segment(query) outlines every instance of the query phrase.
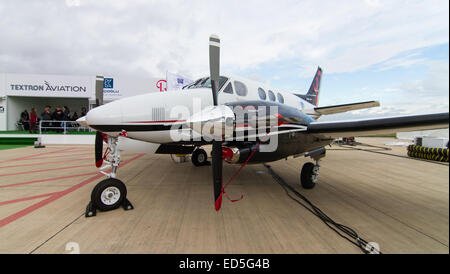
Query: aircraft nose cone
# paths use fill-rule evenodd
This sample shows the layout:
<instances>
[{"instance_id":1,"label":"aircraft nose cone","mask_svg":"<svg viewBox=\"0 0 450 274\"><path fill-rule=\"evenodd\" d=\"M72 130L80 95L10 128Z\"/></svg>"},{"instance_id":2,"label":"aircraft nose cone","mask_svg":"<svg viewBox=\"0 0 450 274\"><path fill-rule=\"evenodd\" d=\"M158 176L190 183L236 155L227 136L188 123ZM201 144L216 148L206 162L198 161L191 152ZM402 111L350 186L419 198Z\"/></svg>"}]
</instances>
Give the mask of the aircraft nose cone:
<instances>
[{"instance_id":1,"label":"aircraft nose cone","mask_svg":"<svg viewBox=\"0 0 450 274\"><path fill-rule=\"evenodd\" d=\"M88 126L87 122L86 121L86 116L84 116L76 120L77 123L83 126Z\"/></svg>"},{"instance_id":2,"label":"aircraft nose cone","mask_svg":"<svg viewBox=\"0 0 450 274\"><path fill-rule=\"evenodd\" d=\"M120 124L122 121L122 116L121 105L117 102L113 102L93 108L89 111L85 117L86 124L89 126L103 125L107 125Z\"/></svg>"}]
</instances>

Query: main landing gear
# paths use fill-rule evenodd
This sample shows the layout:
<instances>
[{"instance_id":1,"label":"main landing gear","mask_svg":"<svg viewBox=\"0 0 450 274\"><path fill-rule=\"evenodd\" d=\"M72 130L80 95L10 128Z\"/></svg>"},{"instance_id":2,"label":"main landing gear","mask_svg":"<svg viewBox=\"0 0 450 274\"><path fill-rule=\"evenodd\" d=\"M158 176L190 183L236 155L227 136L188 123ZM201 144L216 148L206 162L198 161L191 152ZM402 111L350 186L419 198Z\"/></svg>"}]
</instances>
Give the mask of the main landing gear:
<instances>
[{"instance_id":1,"label":"main landing gear","mask_svg":"<svg viewBox=\"0 0 450 274\"><path fill-rule=\"evenodd\" d=\"M191 156L192 163L196 166L198 167L201 166L209 165L208 157L206 152L205 150L201 148L196 148L198 149L195 149Z\"/></svg>"},{"instance_id":2,"label":"main landing gear","mask_svg":"<svg viewBox=\"0 0 450 274\"><path fill-rule=\"evenodd\" d=\"M325 148L322 148L315 150L306 154L305 157L310 157L317 163L308 162L304 164L301 170L300 179L301 186L306 189L310 189L314 188L318 179L319 175L319 171L320 165L319 163L321 159L322 158L326 156L326 152Z\"/></svg>"},{"instance_id":3,"label":"main landing gear","mask_svg":"<svg viewBox=\"0 0 450 274\"><path fill-rule=\"evenodd\" d=\"M115 209L121 206L126 210L130 210L134 208L132 204L126 199L127 191L126 187L123 182L116 178L117 169L120 163L120 152L117 147L118 138L108 136L107 143L108 147L103 160L104 165L99 168L101 173L102 173L108 177L97 184L92 191L91 196L91 200L86 208L85 217L91 217L96 216L96 210L107 211ZM108 173L103 170L111 169L109 173Z\"/></svg>"}]
</instances>

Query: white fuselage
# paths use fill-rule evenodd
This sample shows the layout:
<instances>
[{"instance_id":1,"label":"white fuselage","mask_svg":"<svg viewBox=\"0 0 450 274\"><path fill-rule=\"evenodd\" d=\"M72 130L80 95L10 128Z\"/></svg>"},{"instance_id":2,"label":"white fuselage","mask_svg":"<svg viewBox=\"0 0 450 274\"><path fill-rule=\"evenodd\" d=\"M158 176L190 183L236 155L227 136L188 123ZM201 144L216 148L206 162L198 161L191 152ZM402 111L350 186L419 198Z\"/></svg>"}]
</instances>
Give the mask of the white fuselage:
<instances>
[{"instance_id":1,"label":"white fuselage","mask_svg":"<svg viewBox=\"0 0 450 274\"><path fill-rule=\"evenodd\" d=\"M207 107L212 105L212 93L211 88L193 88L189 89L175 90L158 93L151 93L120 99L90 110L86 116L86 123L88 126L92 125L115 126L132 126L141 127L150 126L154 129L148 131L144 130L126 132L127 136L134 139L154 143L169 143L174 142L174 135L177 130L167 130L167 126L186 121L194 114ZM218 104L240 101L247 101L262 100L260 96L259 88L263 89L266 96L266 101L278 102L301 110L306 114L316 119L319 115L314 110L315 106L293 94L288 92L284 92L271 88L264 84L249 80L236 77L228 77L228 79L222 86L218 94ZM236 82L243 83L247 90L247 94L242 93L239 95L236 89ZM102 131L107 134L116 136L123 132L112 129ZM232 93L223 92L230 83L232 88ZM275 99L269 95L269 90L273 92ZM159 126L165 130L154 130ZM280 102L280 94L282 97Z\"/></svg>"}]
</instances>

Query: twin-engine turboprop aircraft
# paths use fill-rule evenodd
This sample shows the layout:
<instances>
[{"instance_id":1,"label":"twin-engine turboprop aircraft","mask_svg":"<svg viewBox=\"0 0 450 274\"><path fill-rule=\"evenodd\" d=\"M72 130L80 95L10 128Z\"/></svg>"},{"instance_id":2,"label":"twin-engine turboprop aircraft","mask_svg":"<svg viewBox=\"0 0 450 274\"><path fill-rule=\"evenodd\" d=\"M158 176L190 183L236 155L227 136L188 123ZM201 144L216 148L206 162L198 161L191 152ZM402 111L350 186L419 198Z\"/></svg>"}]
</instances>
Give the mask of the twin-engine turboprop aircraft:
<instances>
[{"instance_id":1,"label":"twin-engine turboprop aircraft","mask_svg":"<svg viewBox=\"0 0 450 274\"><path fill-rule=\"evenodd\" d=\"M202 146L212 144L211 162L213 179L215 209L220 210L224 189L222 178L222 169L223 161L234 164L261 163L274 161L292 156L306 155L314 160L303 165L300 173L301 185L308 189L313 188L318 180L320 159L325 156L325 147L333 142L336 138L356 135L394 133L400 131L408 131L447 128L449 124L449 113L445 113L335 122L316 122L317 118L323 115L379 106L378 101L372 101L341 105L318 107L322 70L319 66L309 90L306 94L297 94L273 89L264 84L237 77L220 75L220 39L213 34L209 39L210 75L195 81L179 90L146 94L117 100L90 110L86 116L79 119L79 123L97 130L95 150L97 167L101 170L110 170L109 173L102 171L108 178L97 184L92 192L91 200L86 212L86 216L95 215L95 209L110 210L123 205L125 209L133 208L126 198L126 188L123 182L115 178L120 161L120 151L117 146L119 137L147 142L149 146L156 146L155 153L168 154L192 154L191 160L196 167L209 163L207 155ZM103 156L103 141L107 143L108 149ZM102 95L98 94L97 102L102 103Z\"/></svg>"}]
</instances>

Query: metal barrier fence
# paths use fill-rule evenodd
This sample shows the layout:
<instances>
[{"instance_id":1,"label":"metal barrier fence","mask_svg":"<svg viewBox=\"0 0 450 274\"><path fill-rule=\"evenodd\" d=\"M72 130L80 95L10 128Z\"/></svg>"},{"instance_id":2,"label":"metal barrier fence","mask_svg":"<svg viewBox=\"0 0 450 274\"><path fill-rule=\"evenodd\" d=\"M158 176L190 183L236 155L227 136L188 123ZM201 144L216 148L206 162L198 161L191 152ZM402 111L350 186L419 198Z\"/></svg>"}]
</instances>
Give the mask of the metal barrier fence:
<instances>
[{"instance_id":1,"label":"metal barrier fence","mask_svg":"<svg viewBox=\"0 0 450 274\"><path fill-rule=\"evenodd\" d=\"M39 125L39 134L41 134L50 131L56 131L65 134L69 132L74 132L74 131L78 132L83 131L93 131L87 127L83 126L79 124L75 121L66 121L44 120L40 120Z\"/></svg>"}]
</instances>

